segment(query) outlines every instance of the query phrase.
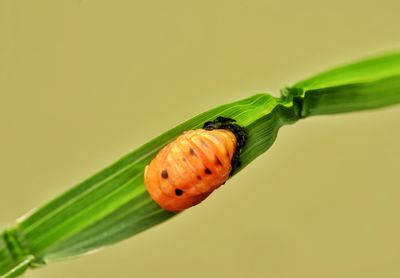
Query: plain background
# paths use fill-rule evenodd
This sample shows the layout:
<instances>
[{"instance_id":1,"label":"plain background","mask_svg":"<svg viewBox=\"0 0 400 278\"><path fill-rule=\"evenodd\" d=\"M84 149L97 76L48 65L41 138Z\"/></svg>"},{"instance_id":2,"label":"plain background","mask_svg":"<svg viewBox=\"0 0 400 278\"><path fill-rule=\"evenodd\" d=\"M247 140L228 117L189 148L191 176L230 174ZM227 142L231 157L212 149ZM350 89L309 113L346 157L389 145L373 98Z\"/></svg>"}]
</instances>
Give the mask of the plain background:
<instances>
[{"instance_id":1,"label":"plain background","mask_svg":"<svg viewBox=\"0 0 400 278\"><path fill-rule=\"evenodd\" d=\"M168 1L40 0L34 1L0 0L0 226L4 227L34 207L39 206L153 137L204 110L260 92L269 91L277 96L280 88L334 66L386 51L400 49L400 1L319 1L315 0L297 1ZM295 277L388 278L400 276L399 168L400 162L400 106L380 110L306 119L282 129L273 147L202 204L165 223L123 242L91 255L27 272L26 278L67 277L263 277L284 278Z\"/></svg>"}]
</instances>

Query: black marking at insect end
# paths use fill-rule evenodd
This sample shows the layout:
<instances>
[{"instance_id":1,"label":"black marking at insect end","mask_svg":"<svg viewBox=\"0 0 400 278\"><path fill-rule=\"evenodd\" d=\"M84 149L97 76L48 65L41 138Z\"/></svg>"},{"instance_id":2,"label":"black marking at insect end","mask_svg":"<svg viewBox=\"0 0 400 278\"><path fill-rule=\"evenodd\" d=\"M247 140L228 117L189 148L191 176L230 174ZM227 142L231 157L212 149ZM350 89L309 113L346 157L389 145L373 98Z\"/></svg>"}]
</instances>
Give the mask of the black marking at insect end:
<instances>
[{"instance_id":1,"label":"black marking at insect end","mask_svg":"<svg viewBox=\"0 0 400 278\"><path fill-rule=\"evenodd\" d=\"M175 189L175 195L178 196L182 196L184 192L183 190L179 189Z\"/></svg>"},{"instance_id":2,"label":"black marking at insect end","mask_svg":"<svg viewBox=\"0 0 400 278\"><path fill-rule=\"evenodd\" d=\"M219 116L213 121L208 121L203 125L203 129L208 130L221 129L225 129L231 131L235 135L237 143L236 144L236 148L231 160L231 170L229 175L232 176L235 170L240 167L241 164L240 155L245 144L247 139L248 134L245 128L235 123L237 120L225 117Z\"/></svg>"},{"instance_id":3,"label":"black marking at insect end","mask_svg":"<svg viewBox=\"0 0 400 278\"><path fill-rule=\"evenodd\" d=\"M205 174L210 175L212 174L212 172L209 168L205 168L204 170Z\"/></svg>"}]
</instances>

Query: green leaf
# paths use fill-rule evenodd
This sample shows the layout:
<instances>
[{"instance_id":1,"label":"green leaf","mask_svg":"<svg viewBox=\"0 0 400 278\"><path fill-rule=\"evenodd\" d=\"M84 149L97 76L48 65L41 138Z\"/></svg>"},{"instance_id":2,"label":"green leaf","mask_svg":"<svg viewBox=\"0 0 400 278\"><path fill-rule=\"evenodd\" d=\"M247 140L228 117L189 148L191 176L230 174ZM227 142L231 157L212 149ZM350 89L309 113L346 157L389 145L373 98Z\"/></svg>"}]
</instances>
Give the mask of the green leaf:
<instances>
[{"instance_id":1,"label":"green leaf","mask_svg":"<svg viewBox=\"0 0 400 278\"><path fill-rule=\"evenodd\" d=\"M352 64L334 69L297 83L283 90L283 95L287 97L293 97L295 102L299 102L301 107L301 117L305 117L315 115L341 113L382 107L398 103L400 102L400 52L390 54Z\"/></svg>"},{"instance_id":2,"label":"green leaf","mask_svg":"<svg viewBox=\"0 0 400 278\"><path fill-rule=\"evenodd\" d=\"M34 261L34 256L27 253L21 245L21 240L15 232L15 229L8 229L0 234L0 277L5 278L9 278L16 277L23 273L30 265Z\"/></svg>"},{"instance_id":3,"label":"green leaf","mask_svg":"<svg viewBox=\"0 0 400 278\"><path fill-rule=\"evenodd\" d=\"M284 102L266 94L260 94L246 99L212 109L189 120L163 134L129 154L97 174L76 186L51 202L29 215L22 218L13 229L13 233L19 238L24 251L16 256L18 261L22 261L26 255L34 254L34 261L30 264L38 266L53 261L83 254L112 243L122 240L172 217L177 214L161 209L150 197L144 187L143 175L144 169L159 150L186 130L200 128L206 121L213 120L218 116L230 117L236 119L239 124L247 128L249 135L247 144L243 150L242 157L243 164L239 170L249 163L272 145L278 130L283 125L296 121L297 117L291 103Z\"/></svg>"},{"instance_id":4,"label":"green leaf","mask_svg":"<svg viewBox=\"0 0 400 278\"><path fill-rule=\"evenodd\" d=\"M16 224L0 234L0 277L14 277L22 272L28 267L40 266L52 261L59 260L84 254L113 243L120 241L173 217L176 213L165 211L154 202L147 193L143 180L144 168L154 157L160 149L187 130L201 128L204 123L220 116L233 118L248 131L248 139L241 155L242 165L235 173L239 172L258 156L267 150L273 143L281 126L295 122L300 118L313 115L346 112L380 107L400 102L400 54L392 54L338 68L321 74L284 89L281 98L275 98L268 94L260 94L238 101L220 106L203 113L173 128L122 158L111 165L32 213L18 220Z\"/></svg>"}]
</instances>

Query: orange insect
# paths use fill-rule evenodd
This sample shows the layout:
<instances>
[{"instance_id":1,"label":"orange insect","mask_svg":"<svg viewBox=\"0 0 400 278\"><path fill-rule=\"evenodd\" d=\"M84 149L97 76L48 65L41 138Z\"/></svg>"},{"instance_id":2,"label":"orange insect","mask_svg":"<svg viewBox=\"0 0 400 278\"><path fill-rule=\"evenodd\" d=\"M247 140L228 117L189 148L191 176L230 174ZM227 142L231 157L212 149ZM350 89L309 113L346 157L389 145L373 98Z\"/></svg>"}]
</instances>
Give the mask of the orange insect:
<instances>
[{"instance_id":1,"label":"orange insect","mask_svg":"<svg viewBox=\"0 0 400 278\"><path fill-rule=\"evenodd\" d=\"M202 129L186 131L174 141L163 148L145 169L144 180L148 191L152 198L163 208L170 211L181 211L197 204L202 201L216 189L226 182L226 181L236 168L240 166L240 153L245 143L247 136L245 129L234 123L235 120L223 117L219 117L214 121L206 122Z\"/></svg>"}]
</instances>

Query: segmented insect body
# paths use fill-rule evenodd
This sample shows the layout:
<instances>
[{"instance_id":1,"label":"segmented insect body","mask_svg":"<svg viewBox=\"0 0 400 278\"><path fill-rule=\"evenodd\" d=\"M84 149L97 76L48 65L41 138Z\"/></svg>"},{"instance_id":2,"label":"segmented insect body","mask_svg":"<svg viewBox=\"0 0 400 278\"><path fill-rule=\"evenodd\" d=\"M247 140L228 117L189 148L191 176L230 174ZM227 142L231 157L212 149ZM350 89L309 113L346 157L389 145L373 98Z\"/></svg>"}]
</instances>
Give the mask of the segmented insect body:
<instances>
[{"instance_id":1,"label":"segmented insect body","mask_svg":"<svg viewBox=\"0 0 400 278\"><path fill-rule=\"evenodd\" d=\"M222 128L214 122L209 122L205 124L205 129L192 130L185 132L174 141L169 144L162 149L145 169L145 184L151 197L163 208L170 211L180 211L195 205L202 201L217 188L224 184L233 170L232 165L238 167L238 151L243 146L244 142L238 142L236 132ZM229 120L229 125L233 126L231 119L220 117L216 119L225 123Z\"/></svg>"}]
</instances>

